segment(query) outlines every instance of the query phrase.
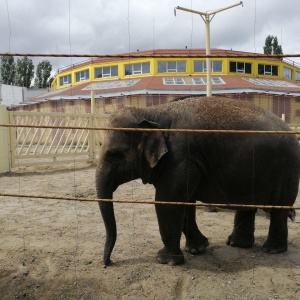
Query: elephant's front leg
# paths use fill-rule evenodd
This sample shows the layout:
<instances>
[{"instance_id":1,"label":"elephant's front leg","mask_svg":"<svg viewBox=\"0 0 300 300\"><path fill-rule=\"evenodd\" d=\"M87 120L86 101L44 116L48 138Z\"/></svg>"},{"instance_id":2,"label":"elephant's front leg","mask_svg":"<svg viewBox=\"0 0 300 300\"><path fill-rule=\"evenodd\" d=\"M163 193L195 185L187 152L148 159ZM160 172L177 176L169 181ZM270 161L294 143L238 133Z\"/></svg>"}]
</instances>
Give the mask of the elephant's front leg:
<instances>
[{"instance_id":1,"label":"elephant's front leg","mask_svg":"<svg viewBox=\"0 0 300 300\"><path fill-rule=\"evenodd\" d=\"M184 263L184 257L183 253L180 248L180 242L182 231L183 226L184 210L184 206L174 205L166 205L156 204L156 210L159 226L161 236L164 246L164 248L159 251L157 255L157 262L164 264L176 265Z\"/></svg>"},{"instance_id":2,"label":"elephant's front leg","mask_svg":"<svg viewBox=\"0 0 300 300\"><path fill-rule=\"evenodd\" d=\"M189 252L193 254L199 254L205 252L206 248L209 244L208 239L202 234L198 228L196 221L196 207L194 206L187 206L186 209L184 221L183 232L184 233L186 238L186 242L185 251Z\"/></svg>"}]
</instances>

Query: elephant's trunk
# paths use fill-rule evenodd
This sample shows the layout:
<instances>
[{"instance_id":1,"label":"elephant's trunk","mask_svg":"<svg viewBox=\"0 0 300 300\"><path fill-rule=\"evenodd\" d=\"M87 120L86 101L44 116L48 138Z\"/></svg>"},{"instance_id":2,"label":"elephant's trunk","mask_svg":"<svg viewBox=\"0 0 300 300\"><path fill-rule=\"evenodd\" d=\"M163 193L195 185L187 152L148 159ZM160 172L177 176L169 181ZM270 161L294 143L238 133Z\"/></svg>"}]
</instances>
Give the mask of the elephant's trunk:
<instances>
[{"instance_id":1,"label":"elephant's trunk","mask_svg":"<svg viewBox=\"0 0 300 300\"><path fill-rule=\"evenodd\" d=\"M117 230L115 217L113 203L111 202L99 202L99 206L104 223L106 231L106 240L105 244L103 257L103 261L106 266L111 264L111 260L110 257L114 247L116 241L117 235ZM99 172L97 172L96 180L97 188L97 197L100 199L112 199L113 190L104 178L107 177L102 174L99 177Z\"/></svg>"},{"instance_id":2,"label":"elephant's trunk","mask_svg":"<svg viewBox=\"0 0 300 300\"><path fill-rule=\"evenodd\" d=\"M111 264L111 260L110 257L116 241L117 235L117 231L115 218L113 204L112 202L99 202L99 205L103 220L105 225L106 233L106 240L105 244L103 257L103 261L106 266Z\"/></svg>"}]
</instances>

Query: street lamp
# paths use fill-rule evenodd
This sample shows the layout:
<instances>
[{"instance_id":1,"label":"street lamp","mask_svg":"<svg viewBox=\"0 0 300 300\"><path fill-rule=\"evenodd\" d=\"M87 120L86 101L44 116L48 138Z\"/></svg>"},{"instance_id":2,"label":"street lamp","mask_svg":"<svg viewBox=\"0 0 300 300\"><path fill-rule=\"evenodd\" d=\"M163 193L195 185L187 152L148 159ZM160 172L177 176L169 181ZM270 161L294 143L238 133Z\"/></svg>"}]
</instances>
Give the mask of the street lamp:
<instances>
[{"instance_id":1,"label":"street lamp","mask_svg":"<svg viewBox=\"0 0 300 300\"><path fill-rule=\"evenodd\" d=\"M176 9L189 12L192 13L198 14L202 18L205 23L206 27L206 56L210 55L211 54L210 43L210 23L214 17L216 13L232 8L236 6L243 5L243 4L242 0L240 2L230 6L212 11L208 13L201 12L177 6L174 11L176 14ZM206 61L207 79L207 96L212 96L211 74L211 58L207 56Z\"/></svg>"}]
</instances>

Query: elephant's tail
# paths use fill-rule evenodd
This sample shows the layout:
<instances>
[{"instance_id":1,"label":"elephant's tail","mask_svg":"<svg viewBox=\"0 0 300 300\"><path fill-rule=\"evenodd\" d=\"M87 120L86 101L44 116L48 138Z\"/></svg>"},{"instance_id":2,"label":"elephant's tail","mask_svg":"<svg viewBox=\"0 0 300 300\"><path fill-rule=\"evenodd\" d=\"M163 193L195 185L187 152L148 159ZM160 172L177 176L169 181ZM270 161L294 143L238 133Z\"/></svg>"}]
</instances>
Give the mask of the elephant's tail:
<instances>
[{"instance_id":1,"label":"elephant's tail","mask_svg":"<svg viewBox=\"0 0 300 300\"><path fill-rule=\"evenodd\" d=\"M296 210L291 208L290 208L288 212L288 218L290 218L292 222L294 222L296 217ZM266 216L269 220L270 216L270 211L268 210L264 210L266 214Z\"/></svg>"},{"instance_id":2,"label":"elephant's tail","mask_svg":"<svg viewBox=\"0 0 300 300\"><path fill-rule=\"evenodd\" d=\"M291 208L290 210L289 208L288 217L290 218L292 222L294 222L296 217L296 210Z\"/></svg>"}]
</instances>

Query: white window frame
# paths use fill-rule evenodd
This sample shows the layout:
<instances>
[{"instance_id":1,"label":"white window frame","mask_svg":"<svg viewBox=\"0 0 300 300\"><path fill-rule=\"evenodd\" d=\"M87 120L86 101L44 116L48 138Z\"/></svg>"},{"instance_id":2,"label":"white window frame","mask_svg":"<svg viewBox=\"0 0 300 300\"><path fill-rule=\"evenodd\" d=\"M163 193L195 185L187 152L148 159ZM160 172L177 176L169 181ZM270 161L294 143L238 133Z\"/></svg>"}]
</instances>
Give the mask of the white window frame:
<instances>
[{"instance_id":1,"label":"white window frame","mask_svg":"<svg viewBox=\"0 0 300 300\"><path fill-rule=\"evenodd\" d=\"M246 74L252 74L252 64L247 62L232 61L231 60L229 64L229 68L230 70L230 65L231 63L235 63L236 65L235 69L237 70L235 72L231 71L229 72L234 73ZM249 73L248 72L246 73L246 64L249 64L251 67L251 72ZM239 63L241 65L243 65L242 68L238 68ZM239 67L241 67L240 65Z\"/></svg>"},{"instance_id":2,"label":"white window frame","mask_svg":"<svg viewBox=\"0 0 300 300\"><path fill-rule=\"evenodd\" d=\"M267 75L274 76L278 76L278 66L276 65L260 64L258 64L258 68L259 70L259 65L262 65L264 69L264 74L257 73L259 74L257 75ZM266 72L266 67L271 67L271 72L267 71ZM274 68L277 68L277 75L275 74L274 73Z\"/></svg>"},{"instance_id":3,"label":"white window frame","mask_svg":"<svg viewBox=\"0 0 300 300\"><path fill-rule=\"evenodd\" d=\"M283 77L287 79L292 80L292 69L285 67L283 69Z\"/></svg>"},{"instance_id":4,"label":"white window frame","mask_svg":"<svg viewBox=\"0 0 300 300\"><path fill-rule=\"evenodd\" d=\"M206 63L206 61L194 61L194 72L197 73L207 72ZM222 72L223 68L223 61L221 60L214 60L212 61L211 62L211 72ZM196 71L195 68L195 63L201 63L202 65L202 71ZM216 69L216 65L217 63L221 63L221 70L214 70Z\"/></svg>"},{"instance_id":5,"label":"white window frame","mask_svg":"<svg viewBox=\"0 0 300 300\"><path fill-rule=\"evenodd\" d=\"M203 78L192 78L193 82L193 84L198 85L205 85L206 83Z\"/></svg>"},{"instance_id":6,"label":"white window frame","mask_svg":"<svg viewBox=\"0 0 300 300\"><path fill-rule=\"evenodd\" d=\"M124 66L125 70L125 76L135 75L146 74L150 74L150 62L144 62L142 63L138 63L128 64ZM130 70L130 74L126 74L126 68L129 68ZM147 68L146 66L147 64Z\"/></svg>"},{"instance_id":7,"label":"white window frame","mask_svg":"<svg viewBox=\"0 0 300 300\"><path fill-rule=\"evenodd\" d=\"M236 72L239 73L245 73L246 68L245 67L245 63L243 62L236 62ZM238 68L241 67L242 64L243 66L242 68Z\"/></svg>"},{"instance_id":8,"label":"white window frame","mask_svg":"<svg viewBox=\"0 0 300 300\"><path fill-rule=\"evenodd\" d=\"M218 77L213 77L211 78L212 84L216 85L221 84L225 84L225 83L222 78Z\"/></svg>"},{"instance_id":9,"label":"white window frame","mask_svg":"<svg viewBox=\"0 0 300 300\"><path fill-rule=\"evenodd\" d=\"M76 75L76 82L82 82L80 81L88 80L90 76L89 75L89 69L84 70L79 72L76 72L75 77ZM77 76L79 76L79 79L77 79Z\"/></svg>"},{"instance_id":10,"label":"white window frame","mask_svg":"<svg viewBox=\"0 0 300 300\"><path fill-rule=\"evenodd\" d=\"M67 75L65 75L61 77L60 78L60 85L64 85L71 84L71 74Z\"/></svg>"},{"instance_id":11,"label":"white window frame","mask_svg":"<svg viewBox=\"0 0 300 300\"><path fill-rule=\"evenodd\" d=\"M95 71L95 78L103 78L114 77L118 76L118 66L116 65L112 66L102 67L96 67L94 73ZM117 75L112 75L112 68L116 68L115 70L117 71ZM101 71L101 76L99 77L96 76L97 70L101 70L100 73ZM107 71L105 74L104 69L108 69L108 73Z\"/></svg>"},{"instance_id":12,"label":"white window frame","mask_svg":"<svg viewBox=\"0 0 300 300\"><path fill-rule=\"evenodd\" d=\"M166 85L206 85L206 78L197 78L185 77L187 78L179 77L166 77L168 78L163 78L163 84ZM225 84L224 80L222 78L218 77L212 77L211 79L211 83L214 85L221 84Z\"/></svg>"},{"instance_id":13,"label":"white window frame","mask_svg":"<svg viewBox=\"0 0 300 300\"><path fill-rule=\"evenodd\" d=\"M182 60L178 61L159 61L158 64L158 73L185 73L186 71L186 61ZM182 63L184 63L184 70L178 70L183 66L180 66L178 65ZM163 71L160 71L160 67L163 67ZM175 62L175 67L169 65L174 64Z\"/></svg>"}]
</instances>

